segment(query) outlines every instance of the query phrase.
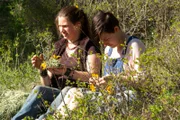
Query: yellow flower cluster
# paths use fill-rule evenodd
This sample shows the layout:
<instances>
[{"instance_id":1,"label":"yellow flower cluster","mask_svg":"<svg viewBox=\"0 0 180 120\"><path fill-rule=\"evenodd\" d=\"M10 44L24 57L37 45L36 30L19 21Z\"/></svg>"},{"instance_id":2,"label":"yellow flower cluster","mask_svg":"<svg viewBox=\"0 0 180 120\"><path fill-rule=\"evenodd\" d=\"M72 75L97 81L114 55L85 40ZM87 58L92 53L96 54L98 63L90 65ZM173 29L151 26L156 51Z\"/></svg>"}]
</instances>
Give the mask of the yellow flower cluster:
<instances>
[{"instance_id":1,"label":"yellow flower cluster","mask_svg":"<svg viewBox=\"0 0 180 120\"><path fill-rule=\"evenodd\" d=\"M92 75L93 80L94 79L99 79L99 75L94 73Z\"/></svg>"},{"instance_id":2,"label":"yellow flower cluster","mask_svg":"<svg viewBox=\"0 0 180 120\"><path fill-rule=\"evenodd\" d=\"M89 85L91 86L89 86L91 91L95 92L96 91L96 87L92 84Z\"/></svg>"},{"instance_id":3,"label":"yellow flower cluster","mask_svg":"<svg viewBox=\"0 0 180 120\"><path fill-rule=\"evenodd\" d=\"M111 84L110 86L109 84L106 88L106 91L110 94L112 94L113 93L112 88Z\"/></svg>"},{"instance_id":4,"label":"yellow flower cluster","mask_svg":"<svg viewBox=\"0 0 180 120\"><path fill-rule=\"evenodd\" d=\"M108 94L112 94L113 93L112 90L112 85L109 85L105 88L108 93ZM94 84L90 84L90 86L89 86L91 91L95 92L96 90L96 88ZM98 74L94 74L93 72L92 77L94 80L95 80L99 79L99 75Z\"/></svg>"},{"instance_id":5,"label":"yellow flower cluster","mask_svg":"<svg viewBox=\"0 0 180 120\"><path fill-rule=\"evenodd\" d=\"M40 66L42 70L45 70L47 66L45 61L43 61Z\"/></svg>"},{"instance_id":6,"label":"yellow flower cluster","mask_svg":"<svg viewBox=\"0 0 180 120\"><path fill-rule=\"evenodd\" d=\"M59 67L60 65L59 61L60 57L61 56L54 55L49 59L50 60L46 62L44 61L42 62L40 66L42 70L44 70L48 67L50 67L54 66L55 67Z\"/></svg>"},{"instance_id":7,"label":"yellow flower cluster","mask_svg":"<svg viewBox=\"0 0 180 120\"><path fill-rule=\"evenodd\" d=\"M95 81L96 80L99 79L99 75L94 73L93 72L92 77ZM90 84L90 90L94 92L96 91L96 88L94 84Z\"/></svg>"}]
</instances>

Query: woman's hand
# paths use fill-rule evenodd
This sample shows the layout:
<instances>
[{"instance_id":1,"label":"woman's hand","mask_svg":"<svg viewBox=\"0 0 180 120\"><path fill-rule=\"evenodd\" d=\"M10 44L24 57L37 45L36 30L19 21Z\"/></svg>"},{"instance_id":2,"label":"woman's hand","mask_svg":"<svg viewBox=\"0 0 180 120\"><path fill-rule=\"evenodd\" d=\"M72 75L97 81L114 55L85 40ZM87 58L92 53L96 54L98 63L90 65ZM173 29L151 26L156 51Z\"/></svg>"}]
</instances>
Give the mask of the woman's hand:
<instances>
[{"instance_id":1,"label":"woman's hand","mask_svg":"<svg viewBox=\"0 0 180 120\"><path fill-rule=\"evenodd\" d=\"M89 81L90 83L95 85L99 86L103 85L101 86L107 86L108 82L108 81L112 79L112 76L104 76L98 79L90 78Z\"/></svg>"},{"instance_id":2,"label":"woman's hand","mask_svg":"<svg viewBox=\"0 0 180 120\"><path fill-rule=\"evenodd\" d=\"M64 67L56 68L48 68L46 69L52 73L52 74L59 75L64 75L64 74L66 71L65 65Z\"/></svg>"},{"instance_id":3,"label":"woman's hand","mask_svg":"<svg viewBox=\"0 0 180 120\"><path fill-rule=\"evenodd\" d=\"M91 77L90 79L89 77L89 83L91 84L96 85L96 80L95 79Z\"/></svg>"},{"instance_id":4,"label":"woman's hand","mask_svg":"<svg viewBox=\"0 0 180 120\"><path fill-rule=\"evenodd\" d=\"M39 55L41 56L34 55L31 59L32 66L38 69L41 69L41 63L42 63L44 59L42 54Z\"/></svg>"}]
</instances>

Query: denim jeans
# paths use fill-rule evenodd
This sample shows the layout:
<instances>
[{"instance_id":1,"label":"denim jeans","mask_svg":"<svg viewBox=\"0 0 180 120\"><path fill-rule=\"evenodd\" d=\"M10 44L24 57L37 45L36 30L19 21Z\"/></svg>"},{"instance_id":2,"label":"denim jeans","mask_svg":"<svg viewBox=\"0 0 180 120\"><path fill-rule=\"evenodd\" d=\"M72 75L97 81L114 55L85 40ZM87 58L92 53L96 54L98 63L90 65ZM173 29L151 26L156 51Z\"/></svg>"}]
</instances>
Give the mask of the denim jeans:
<instances>
[{"instance_id":1,"label":"denim jeans","mask_svg":"<svg viewBox=\"0 0 180 120\"><path fill-rule=\"evenodd\" d=\"M62 91L56 88L49 87L45 86L36 86L29 95L27 99L24 104L20 110L12 119L13 120L20 120L28 116L34 119L36 119L39 115L42 119L43 118L48 114L52 114L60 104L62 101L63 96L67 93L70 88L71 87L65 87ZM52 105L49 107L47 107L48 104ZM42 115L43 114L45 115Z\"/></svg>"}]
</instances>

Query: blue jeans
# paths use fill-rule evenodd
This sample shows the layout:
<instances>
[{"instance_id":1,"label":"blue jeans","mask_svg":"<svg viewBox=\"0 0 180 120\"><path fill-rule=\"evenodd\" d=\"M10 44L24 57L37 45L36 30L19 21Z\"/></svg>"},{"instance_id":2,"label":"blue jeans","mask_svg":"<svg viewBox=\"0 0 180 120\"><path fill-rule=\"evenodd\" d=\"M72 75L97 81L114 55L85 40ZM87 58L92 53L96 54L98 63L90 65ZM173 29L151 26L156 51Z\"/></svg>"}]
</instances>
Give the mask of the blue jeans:
<instances>
[{"instance_id":1,"label":"blue jeans","mask_svg":"<svg viewBox=\"0 0 180 120\"><path fill-rule=\"evenodd\" d=\"M36 119L40 114L41 116L39 117L43 118L48 114L52 114L60 104L62 101L63 96L67 93L70 88L71 87L65 87L62 91L56 88L49 87L45 86L36 86L29 95L27 99L24 104L20 110L12 119L13 120L20 120L28 116L34 119ZM47 107L47 104L51 104L51 106L49 108ZM45 115L42 115L43 114Z\"/></svg>"}]
</instances>

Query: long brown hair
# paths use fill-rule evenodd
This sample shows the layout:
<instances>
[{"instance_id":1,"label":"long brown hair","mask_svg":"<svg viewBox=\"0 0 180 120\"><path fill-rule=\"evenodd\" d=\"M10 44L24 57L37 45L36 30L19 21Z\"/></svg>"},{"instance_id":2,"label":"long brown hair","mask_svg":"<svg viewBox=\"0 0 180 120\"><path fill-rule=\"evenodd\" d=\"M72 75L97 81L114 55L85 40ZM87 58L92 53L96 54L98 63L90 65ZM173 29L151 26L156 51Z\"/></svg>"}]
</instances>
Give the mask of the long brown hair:
<instances>
[{"instance_id":1,"label":"long brown hair","mask_svg":"<svg viewBox=\"0 0 180 120\"><path fill-rule=\"evenodd\" d=\"M89 24L87 16L84 12L85 11L81 10L74 6L67 6L63 8L62 8L57 15L55 21L56 26L58 29L58 17L65 17L71 22L74 24L77 22L80 22L81 24L81 32L79 40L80 38L80 40L86 37L90 37Z\"/></svg>"}]
</instances>

